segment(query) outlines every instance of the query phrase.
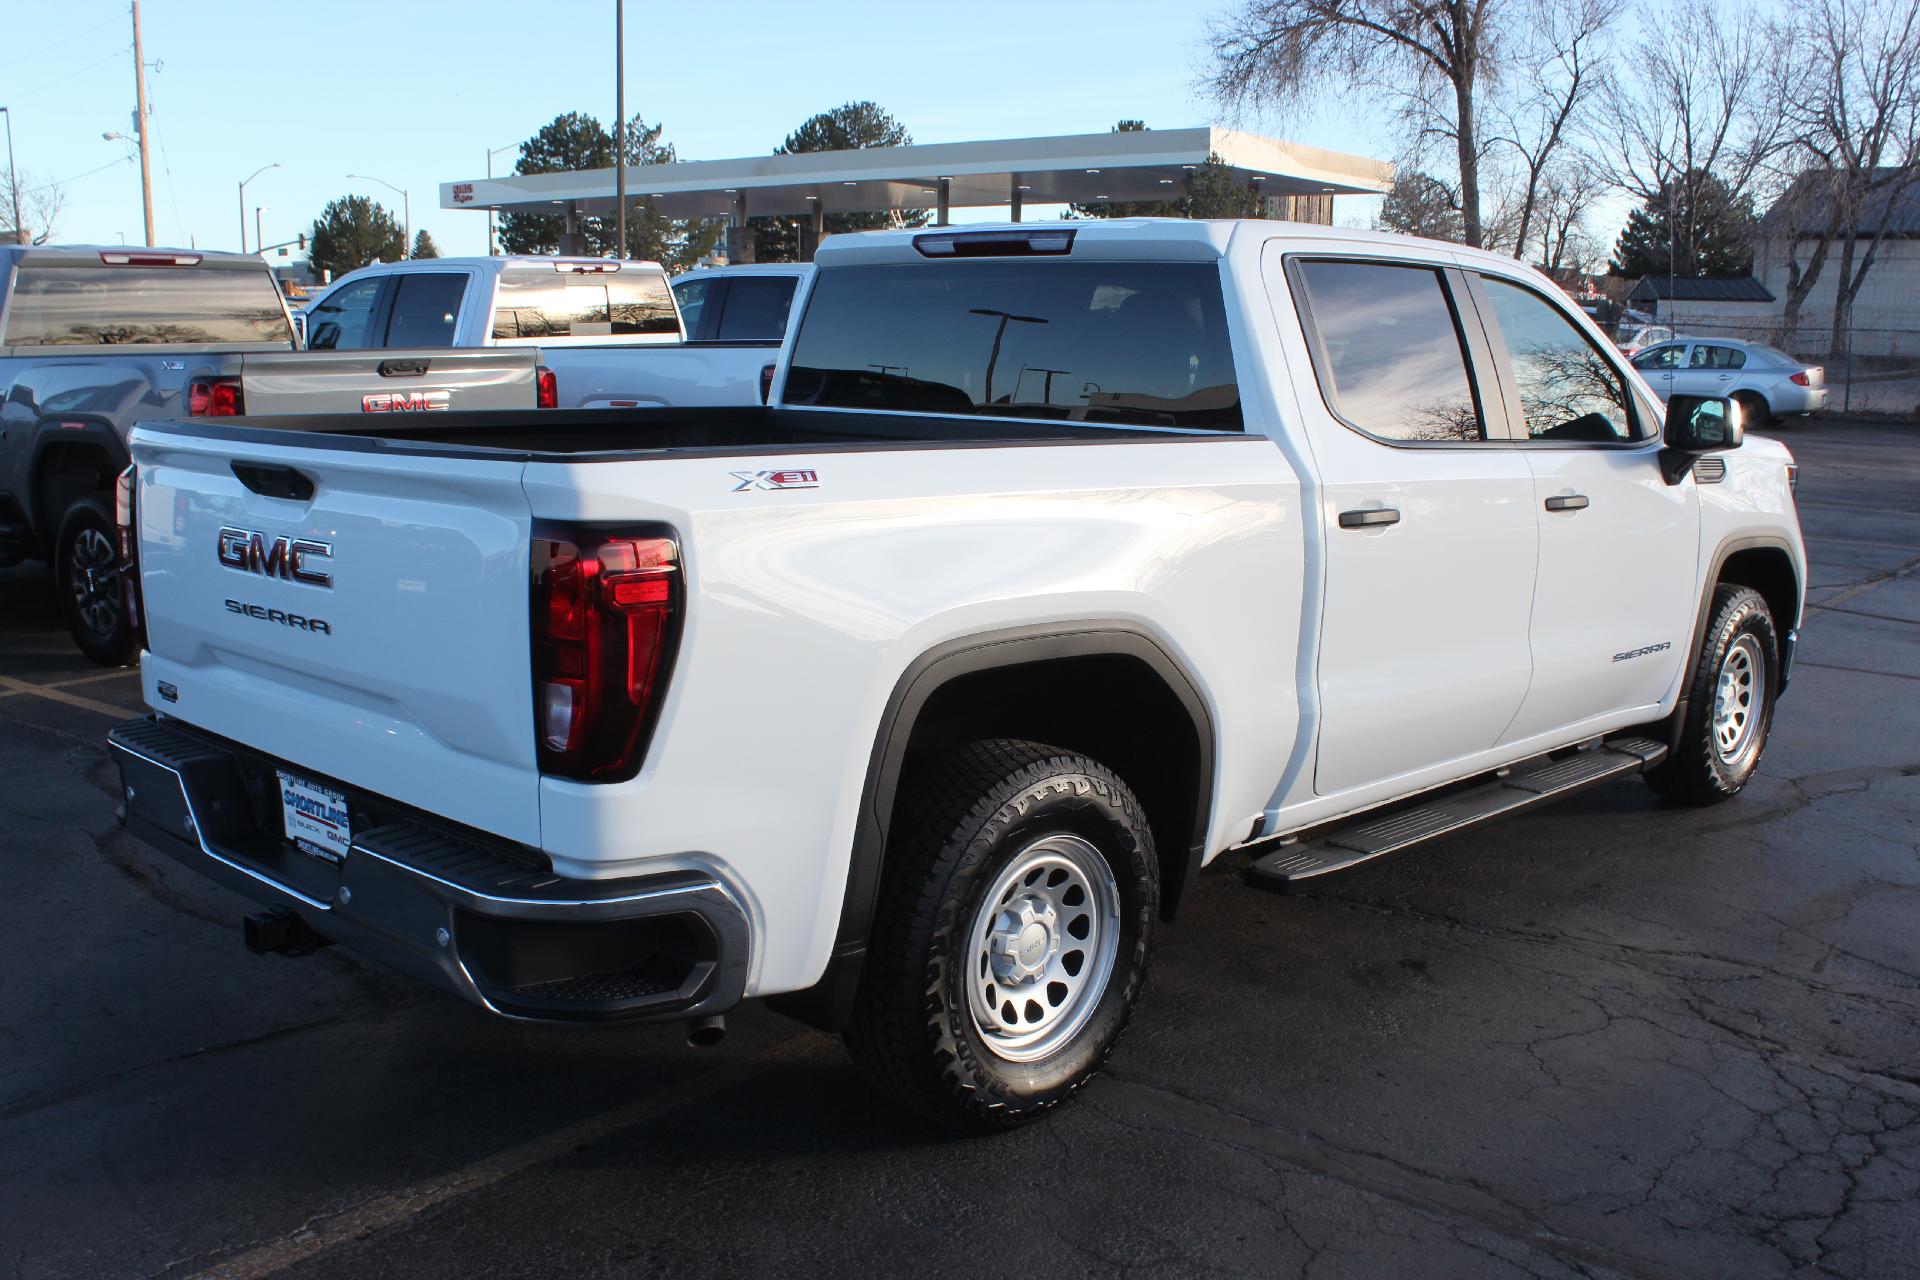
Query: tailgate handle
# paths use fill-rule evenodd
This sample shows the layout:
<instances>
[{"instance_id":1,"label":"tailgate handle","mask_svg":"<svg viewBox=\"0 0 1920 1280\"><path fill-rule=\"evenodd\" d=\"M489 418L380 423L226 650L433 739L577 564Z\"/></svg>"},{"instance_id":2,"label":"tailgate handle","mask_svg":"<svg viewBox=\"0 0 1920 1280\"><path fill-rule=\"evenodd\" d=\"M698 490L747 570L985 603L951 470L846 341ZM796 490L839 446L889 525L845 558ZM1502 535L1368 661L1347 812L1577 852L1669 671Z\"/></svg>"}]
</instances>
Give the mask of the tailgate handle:
<instances>
[{"instance_id":1,"label":"tailgate handle","mask_svg":"<svg viewBox=\"0 0 1920 1280\"><path fill-rule=\"evenodd\" d=\"M424 360L387 360L380 363L377 367L378 374L383 377L418 376L426 374L429 369L429 362Z\"/></svg>"},{"instance_id":2,"label":"tailgate handle","mask_svg":"<svg viewBox=\"0 0 1920 1280\"><path fill-rule=\"evenodd\" d=\"M231 463L231 470L246 488L260 495L304 502L312 498L315 490L314 482L310 477L290 467L274 465L260 465L235 461Z\"/></svg>"}]
</instances>

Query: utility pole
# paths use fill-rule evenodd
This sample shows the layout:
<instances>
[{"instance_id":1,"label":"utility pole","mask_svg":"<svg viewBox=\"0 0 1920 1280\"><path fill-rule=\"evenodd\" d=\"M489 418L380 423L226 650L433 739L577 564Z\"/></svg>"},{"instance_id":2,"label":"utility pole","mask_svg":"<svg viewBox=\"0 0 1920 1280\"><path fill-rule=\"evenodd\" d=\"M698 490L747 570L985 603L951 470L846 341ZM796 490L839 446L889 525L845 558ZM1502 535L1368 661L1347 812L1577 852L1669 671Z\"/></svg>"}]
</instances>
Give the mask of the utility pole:
<instances>
[{"instance_id":1,"label":"utility pole","mask_svg":"<svg viewBox=\"0 0 1920 1280\"><path fill-rule=\"evenodd\" d=\"M146 246L154 248L155 240L151 185L149 132L139 6L138 0L132 0L131 5L136 86L137 133L139 150Z\"/></svg>"},{"instance_id":2,"label":"utility pole","mask_svg":"<svg viewBox=\"0 0 1920 1280\"><path fill-rule=\"evenodd\" d=\"M21 211L19 197L18 174L14 159L13 140L11 126L11 113L6 106L0 106L0 114L5 114L7 119L7 147L9 175L12 192L12 206L16 241L21 244L27 244L30 240L28 234L21 221Z\"/></svg>"},{"instance_id":3,"label":"utility pole","mask_svg":"<svg viewBox=\"0 0 1920 1280\"><path fill-rule=\"evenodd\" d=\"M624 102L624 0L615 0L616 14L616 141L617 259L624 261L627 257L626 154L625 140L626 136Z\"/></svg>"},{"instance_id":4,"label":"utility pole","mask_svg":"<svg viewBox=\"0 0 1920 1280\"><path fill-rule=\"evenodd\" d=\"M261 232L261 218L263 207L255 205L255 240L256 252L261 252L264 241Z\"/></svg>"}]
</instances>

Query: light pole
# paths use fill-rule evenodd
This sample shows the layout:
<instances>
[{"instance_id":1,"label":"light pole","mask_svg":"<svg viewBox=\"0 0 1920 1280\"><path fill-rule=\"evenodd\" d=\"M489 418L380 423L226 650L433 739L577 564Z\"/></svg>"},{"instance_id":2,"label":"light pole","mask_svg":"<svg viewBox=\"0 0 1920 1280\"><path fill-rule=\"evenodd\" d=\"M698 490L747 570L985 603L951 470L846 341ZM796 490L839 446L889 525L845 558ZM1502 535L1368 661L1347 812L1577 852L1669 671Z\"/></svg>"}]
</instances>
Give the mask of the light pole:
<instances>
[{"instance_id":1,"label":"light pole","mask_svg":"<svg viewBox=\"0 0 1920 1280\"><path fill-rule=\"evenodd\" d=\"M11 126L11 114L7 107L0 105L0 114L5 114L7 118L7 140L9 176L12 193L12 204L15 234L17 243L24 244L28 242L26 231L21 222L21 215L17 168L15 167Z\"/></svg>"},{"instance_id":2,"label":"light pole","mask_svg":"<svg viewBox=\"0 0 1920 1280\"><path fill-rule=\"evenodd\" d=\"M997 309L973 308L969 313L999 319L985 374L984 403L989 406L993 403L992 396L992 382L1004 335L1009 322L1039 325L1051 322L1044 318L1016 314Z\"/></svg>"},{"instance_id":3,"label":"light pole","mask_svg":"<svg viewBox=\"0 0 1920 1280\"><path fill-rule=\"evenodd\" d=\"M403 196L403 258L411 258L412 248L410 217L410 194L404 189L383 180L365 175L347 174L349 179L375 182Z\"/></svg>"},{"instance_id":4,"label":"light pole","mask_svg":"<svg viewBox=\"0 0 1920 1280\"><path fill-rule=\"evenodd\" d=\"M245 214L246 210L245 197L245 187L262 173L281 166L276 162L261 167L238 184L239 196L241 240L240 251L246 253ZM260 244L256 233L256 250Z\"/></svg>"},{"instance_id":5,"label":"light pole","mask_svg":"<svg viewBox=\"0 0 1920 1280\"><path fill-rule=\"evenodd\" d=\"M616 259L623 261L627 258L626 146L626 126L624 108L624 0L615 0L616 14L616 126L615 135L617 184L616 197L618 213L617 224Z\"/></svg>"},{"instance_id":6,"label":"light pole","mask_svg":"<svg viewBox=\"0 0 1920 1280\"><path fill-rule=\"evenodd\" d=\"M495 208L490 204L488 208L488 256L496 256L495 224ZM497 148L489 149L486 154L486 173L489 180L493 177L491 167L493 157L500 152L516 148L521 144L507 144Z\"/></svg>"}]
</instances>

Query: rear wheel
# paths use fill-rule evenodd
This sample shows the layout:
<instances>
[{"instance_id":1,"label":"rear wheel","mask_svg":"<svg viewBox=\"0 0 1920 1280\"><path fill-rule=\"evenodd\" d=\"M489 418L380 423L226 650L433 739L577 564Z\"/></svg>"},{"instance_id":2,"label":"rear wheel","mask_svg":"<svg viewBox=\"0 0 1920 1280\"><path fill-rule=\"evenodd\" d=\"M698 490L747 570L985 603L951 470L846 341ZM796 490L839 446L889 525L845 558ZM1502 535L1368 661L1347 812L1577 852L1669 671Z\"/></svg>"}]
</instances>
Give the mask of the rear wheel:
<instances>
[{"instance_id":1,"label":"rear wheel","mask_svg":"<svg viewBox=\"0 0 1920 1280\"><path fill-rule=\"evenodd\" d=\"M136 657L136 638L123 595L119 571L118 532L104 499L91 495L77 499L68 509L56 538L55 565L56 579L69 629L77 646L92 660L105 666L124 666Z\"/></svg>"},{"instance_id":2,"label":"rear wheel","mask_svg":"<svg viewBox=\"0 0 1920 1280\"><path fill-rule=\"evenodd\" d=\"M1778 681L1778 642L1773 618L1763 598L1750 588L1725 583L1716 589L1707 633L1691 679L1687 711L1677 742L1664 763L1644 776L1666 798L1697 805L1716 803L1737 794L1756 770L1767 741Z\"/></svg>"},{"instance_id":3,"label":"rear wheel","mask_svg":"<svg viewBox=\"0 0 1920 1280\"><path fill-rule=\"evenodd\" d=\"M1739 391L1731 397L1740 408L1743 428L1750 429L1768 426L1774 419L1769 402L1758 393L1747 391Z\"/></svg>"},{"instance_id":4,"label":"rear wheel","mask_svg":"<svg viewBox=\"0 0 1920 1280\"><path fill-rule=\"evenodd\" d=\"M978 1130L1001 1130L1035 1119L1068 1098L1101 1069L1124 1029L1145 978L1158 912L1158 866L1145 816L1125 782L1092 759L1031 742L994 740L972 743L916 771L904 787L861 990L846 1040L853 1056L880 1089L908 1108L945 1125Z\"/></svg>"}]
</instances>

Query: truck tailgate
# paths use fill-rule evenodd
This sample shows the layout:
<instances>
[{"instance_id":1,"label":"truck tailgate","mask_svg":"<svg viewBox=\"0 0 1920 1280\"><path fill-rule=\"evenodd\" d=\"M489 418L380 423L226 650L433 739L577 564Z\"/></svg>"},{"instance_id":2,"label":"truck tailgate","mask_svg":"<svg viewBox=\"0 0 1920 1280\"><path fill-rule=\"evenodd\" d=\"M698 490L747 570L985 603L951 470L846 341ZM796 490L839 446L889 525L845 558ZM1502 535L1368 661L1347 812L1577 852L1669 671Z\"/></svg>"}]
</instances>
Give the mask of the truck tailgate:
<instances>
[{"instance_id":1,"label":"truck tailgate","mask_svg":"<svg viewBox=\"0 0 1920 1280\"><path fill-rule=\"evenodd\" d=\"M528 563L530 515L517 460L437 459L431 469L400 456L199 437L163 428L141 428L133 435L140 580L149 638L141 679L150 706L322 776L518 841L538 843L539 789L531 690Z\"/></svg>"},{"instance_id":2,"label":"truck tailgate","mask_svg":"<svg viewBox=\"0 0 1920 1280\"><path fill-rule=\"evenodd\" d=\"M248 414L393 413L469 409L533 409L537 402L537 370L542 358L538 348L323 350L256 354L244 356L240 374Z\"/></svg>"}]
</instances>

